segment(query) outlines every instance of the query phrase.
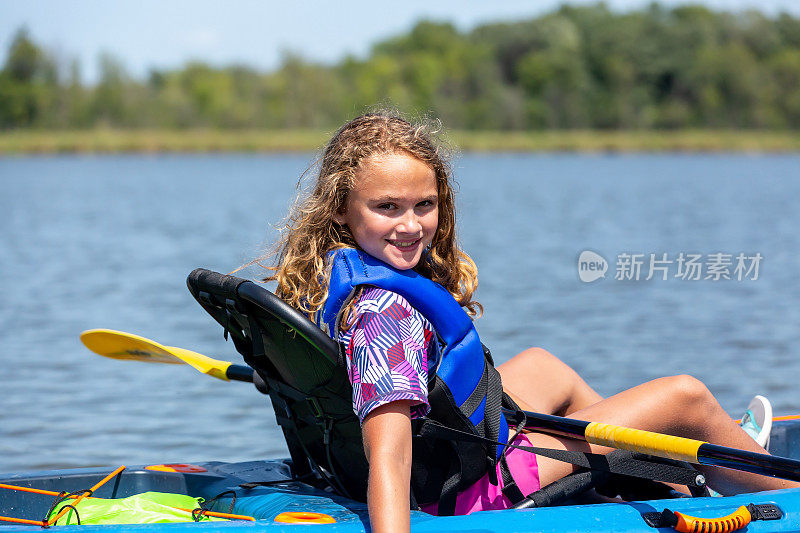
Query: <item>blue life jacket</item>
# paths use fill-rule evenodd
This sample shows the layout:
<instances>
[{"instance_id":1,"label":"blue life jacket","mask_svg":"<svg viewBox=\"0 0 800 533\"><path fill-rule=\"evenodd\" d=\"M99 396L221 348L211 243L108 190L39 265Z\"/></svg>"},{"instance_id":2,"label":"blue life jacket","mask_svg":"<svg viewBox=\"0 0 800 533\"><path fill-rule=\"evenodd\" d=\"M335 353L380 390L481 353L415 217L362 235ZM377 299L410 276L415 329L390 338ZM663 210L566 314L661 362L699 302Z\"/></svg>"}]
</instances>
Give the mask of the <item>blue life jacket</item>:
<instances>
[{"instance_id":1,"label":"blue life jacket","mask_svg":"<svg viewBox=\"0 0 800 533\"><path fill-rule=\"evenodd\" d=\"M317 322L330 337L336 340L344 307L354 297L357 287L366 285L378 287L399 294L432 323L441 344L434 361L429 361L429 401L432 410L428 417L450 427L454 426L497 442L506 443L509 437L508 425L500 409L500 404L503 394L498 374L484 348L471 319L451 295L439 284L412 270L398 270L360 250L345 248L332 253L330 259L332 269L326 302L317 316ZM494 475L495 465L505 446L484 446L483 457L461 457L462 464L470 463L466 470L474 469L476 461L485 463L481 471Z\"/></svg>"}]
</instances>

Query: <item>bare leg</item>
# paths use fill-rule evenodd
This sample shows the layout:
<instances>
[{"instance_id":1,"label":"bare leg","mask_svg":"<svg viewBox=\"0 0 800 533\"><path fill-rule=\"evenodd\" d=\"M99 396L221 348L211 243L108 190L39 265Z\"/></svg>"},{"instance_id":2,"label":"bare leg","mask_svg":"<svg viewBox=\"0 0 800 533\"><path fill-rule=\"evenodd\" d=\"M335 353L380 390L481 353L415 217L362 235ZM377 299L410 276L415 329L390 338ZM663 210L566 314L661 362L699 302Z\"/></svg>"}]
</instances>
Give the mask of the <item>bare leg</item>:
<instances>
[{"instance_id":1,"label":"bare leg","mask_svg":"<svg viewBox=\"0 0 800 533\"><path fill-rule=\"evenodd\" d=\"M760 453L767 453L729 417L703 383L689 376L684 375L656 379L620 393L572 413L571 417L582 420L595 421L692 438ZM722 468L701 467L710 485L723 494L796 487L799 483ZM530 434L533 445L607 453L610 449L602 447L540 434ZM564 476L572 471L572 466L539 456L540 480L543 486ZM532 407L523 401L522 408Z\"/></svg>"},{"instance_id":2,"label":"bare leg","mask_svg":"<svg viewBox=\"0 0 800 533\"><path fill-rule=\"evenodd\" d=\"M524 404L527 410L548 414L564 416L598 402L603 398L589 386L574 370L559 359L542 348L531 348L522 352L497 368L501 375L504 390L520 405Z\"/></svg>"}]
</instances>

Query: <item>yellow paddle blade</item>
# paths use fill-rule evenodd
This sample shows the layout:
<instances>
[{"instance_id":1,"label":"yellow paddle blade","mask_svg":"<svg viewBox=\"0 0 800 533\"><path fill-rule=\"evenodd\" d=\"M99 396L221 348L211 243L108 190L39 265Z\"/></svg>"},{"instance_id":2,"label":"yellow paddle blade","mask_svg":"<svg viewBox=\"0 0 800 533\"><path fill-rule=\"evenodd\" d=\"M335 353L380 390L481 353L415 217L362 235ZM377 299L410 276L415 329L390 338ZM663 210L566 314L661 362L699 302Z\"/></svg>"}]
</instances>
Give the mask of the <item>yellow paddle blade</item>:
<instances>
[{"instance_id":1,"label":"yellow paddle blade","mask_svg":"<svg viewBox=\"0 0 800 533\"><path fill-rule=\"evenodd\" d=\"M86 347L98 354L106 357L123 360L133 360L147 362L177 364L188 364L201 372L217 378L228 381L226 370L232 363L216 360L198 353L181 348L165 346L146 338L133 334L107 329L93 329L82 332L80 338Z\"/></svg>"},{"instance_id":2,"label":"yellow paddle blade","mask_svg":"<svg viewBox=\"0 0 800 533\"><path fill-rule=\"evenodd\" d=\"M80 336L81 340L88 349L100 355L114 359L127 360L132 360L157 363L184 364L182 360L171 353L164 347L154 341L132 334L106 329L93 329L82 332Z\"/></svg>"}]
</instances>

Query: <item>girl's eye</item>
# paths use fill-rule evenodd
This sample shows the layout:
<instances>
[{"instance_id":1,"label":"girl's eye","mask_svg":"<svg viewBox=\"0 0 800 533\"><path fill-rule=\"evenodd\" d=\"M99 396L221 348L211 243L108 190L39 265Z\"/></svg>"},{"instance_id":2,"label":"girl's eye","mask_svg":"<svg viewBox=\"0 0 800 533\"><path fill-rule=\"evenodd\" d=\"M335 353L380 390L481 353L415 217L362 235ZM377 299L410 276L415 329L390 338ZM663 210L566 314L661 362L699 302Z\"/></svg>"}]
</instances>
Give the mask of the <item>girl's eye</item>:
<instances>
[{"instance_id":1,"label":"girl's eye","mask_svg":"<svg viewBox=\"0 0 800 533\"><path fill-rule=\"evenodd\" d=\"M394 208L395 207L394 204L390 203L382 203L382 204L377 205L378 209L385 210L389 210Z\"/></svg>"},{"instance_id":2,"label":"girl's eye","mask_svg":"<svg viewBox=\"0 0 800 533\"><path fill-rule=\"evenodd\" d=\"M419 207L429 207L433 205L433 202L429 200L425 200L425 201L420 202L416 205Z\"/></svg>"}]
</instances>

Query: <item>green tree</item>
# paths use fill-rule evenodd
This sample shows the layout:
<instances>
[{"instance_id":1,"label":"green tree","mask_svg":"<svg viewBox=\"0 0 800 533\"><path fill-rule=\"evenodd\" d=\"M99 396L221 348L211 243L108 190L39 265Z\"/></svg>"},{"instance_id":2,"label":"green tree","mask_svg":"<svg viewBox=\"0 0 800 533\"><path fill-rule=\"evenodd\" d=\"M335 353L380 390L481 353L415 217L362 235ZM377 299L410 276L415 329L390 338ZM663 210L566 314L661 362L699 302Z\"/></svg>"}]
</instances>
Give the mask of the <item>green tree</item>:
<instances>
[{"instance_id":1,"label":"green tree","mask_svg":"<svg viewBox=\"0 0 800 533\"><path fill-rule=\"evenodd\" d=\"M57 72L54 63L50 57L32 41L26 28L21 28L16 33L11 43L3 69L0 73L0 128L36 126L46 114L55 99L58 83Z\"/></svg>"},{"instance_id":2,"label":"green tree","mask_svg":"<svg viewBox=\"0 0 800 533\"><path fill-rule=\"evenodd\" d=\"M741 44L733 43L718 47L706 47L700 50L691 70L691 81L698 97L698 110L702 123L714 127L735 127L762 126L758 113L759 94L763 87L760 69L751 51Z\"/></svg>"},{"instance_id":3,"label":"green tree","mask_svg":"<svg viewBox=\"0 0 800 533\"><path fill-rule=\"evenodd\" d=\"M128 125L129 111L126 100L126 93L131 82L120 60L108 53L102 53L98 59L100 79L93 93L92 104L92 113L96 124L115 126L121 126Z\"/></svg>"},{"instance_id":4,"label":"green tree","mask_svg":"<svg viewBox=\"0 0 800 533\"><path fill-rule=\"evenodd\" d=\"M800 123L800 48L789 48L780 52L770 59L769 64L776 90L775 101L775 110L777 114L776 123L781 126L797 128Z\"/></svg>"}]
</instances>

